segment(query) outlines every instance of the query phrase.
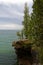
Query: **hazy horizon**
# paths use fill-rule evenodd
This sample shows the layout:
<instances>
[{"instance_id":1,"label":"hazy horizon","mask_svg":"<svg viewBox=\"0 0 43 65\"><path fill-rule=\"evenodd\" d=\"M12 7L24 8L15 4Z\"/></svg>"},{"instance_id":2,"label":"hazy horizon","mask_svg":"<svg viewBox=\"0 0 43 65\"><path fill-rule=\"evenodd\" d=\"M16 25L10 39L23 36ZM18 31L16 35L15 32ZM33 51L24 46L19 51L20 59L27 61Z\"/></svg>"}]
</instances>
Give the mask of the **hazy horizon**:
<instances>
[{"instance_id":1,"label":"hazy horizon","mask_svg":"<svg viewBox=\"0 0 43 65\"><path fill-rule=\"evenodd\" d=\"M31 0L25 0L25 1L21 0L17 1L19 0L13 1L15 0L0 0L0 29L6 30L5 29L9 30L13 30L11 29L16 30L16 29L19 30L23 28L22 24L23 18L24 12L23 14L24 10L24 5L26 1L28 4L30 13L32 12L32 7L31 9L33 1Z\"/></svg>"}]
</instances>

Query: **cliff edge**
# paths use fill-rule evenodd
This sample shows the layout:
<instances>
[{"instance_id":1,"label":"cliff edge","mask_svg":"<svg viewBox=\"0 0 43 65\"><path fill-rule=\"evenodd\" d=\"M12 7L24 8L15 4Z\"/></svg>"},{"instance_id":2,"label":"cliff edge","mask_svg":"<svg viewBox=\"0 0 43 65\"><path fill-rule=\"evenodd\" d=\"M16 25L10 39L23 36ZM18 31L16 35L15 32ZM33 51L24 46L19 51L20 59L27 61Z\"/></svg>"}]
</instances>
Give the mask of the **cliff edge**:
<instances>
[{"instance_id":1,"label":"cliff edge","mask_svg":"<svg viewBox=\"0 0 43 65\"><path fill-rule=\"evenodd\" d=\"M32 41L31 41L27 39L23 39L25 40L14 41L12 44L13 47L15 48L18 60L18 65L32 65L35 61L36 63L36 52L34 51L32 51L32 43L33 45Z\"/></svg>"}]
</instances>

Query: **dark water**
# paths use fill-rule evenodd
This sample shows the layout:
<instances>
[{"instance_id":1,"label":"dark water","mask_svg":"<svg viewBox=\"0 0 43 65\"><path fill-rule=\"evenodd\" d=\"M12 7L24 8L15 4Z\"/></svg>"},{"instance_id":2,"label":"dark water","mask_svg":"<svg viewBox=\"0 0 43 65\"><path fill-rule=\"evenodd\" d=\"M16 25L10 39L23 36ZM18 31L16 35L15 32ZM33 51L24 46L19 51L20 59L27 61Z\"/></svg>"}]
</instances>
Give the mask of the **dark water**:
<instances>
[{"instance_id":1,"label":"dark water","mask_svg":"<svg viewBox=\"0 0 43 65\"><path fill-rule=\"evenodd\" d=\"M16 33L18 31L10 30L0 30L0 65L15 65L15 64L17 60L16 57L17 59L14 48L12 47L12 43L13 41L18 39Z\"/></svg>"}]
</instances>

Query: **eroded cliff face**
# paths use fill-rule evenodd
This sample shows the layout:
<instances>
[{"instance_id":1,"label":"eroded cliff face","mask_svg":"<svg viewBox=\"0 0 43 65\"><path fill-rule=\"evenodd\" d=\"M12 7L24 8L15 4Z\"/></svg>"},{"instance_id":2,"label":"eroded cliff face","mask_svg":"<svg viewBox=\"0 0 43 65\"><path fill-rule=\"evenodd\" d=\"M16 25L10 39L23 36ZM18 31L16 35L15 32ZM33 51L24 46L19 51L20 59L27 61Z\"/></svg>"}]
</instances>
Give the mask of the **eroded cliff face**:
<instances>
[{"instance_id":1,"label":"eroded cliff face","mask_svg":"<svg viewBox=\"0 0 43 65\"><path fill-rule=\"evenodd\" d=\"M33 44L29 42L31 41L27 40L18 40L20 41L13 42L12 47L13 45L16 51L18 61L18 65L32 65L33 63L32 50L31 44Z\"/></svg>"}]
</instances>

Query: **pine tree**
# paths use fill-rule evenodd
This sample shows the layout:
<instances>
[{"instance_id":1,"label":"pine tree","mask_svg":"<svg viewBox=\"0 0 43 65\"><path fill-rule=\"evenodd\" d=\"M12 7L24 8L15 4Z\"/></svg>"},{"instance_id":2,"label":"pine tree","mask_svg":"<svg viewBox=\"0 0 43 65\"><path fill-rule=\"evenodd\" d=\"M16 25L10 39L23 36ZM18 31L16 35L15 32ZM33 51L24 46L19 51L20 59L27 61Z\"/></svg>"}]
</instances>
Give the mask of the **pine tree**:
<instances>
[{"instance_id":1,"label":"pine tree","mask_svg":"<svg viewBox=\"0 0 43 65\"><path fill-rule=\"evenodd\" d=\"M26 2L25 4L24 16L23 24L24 28L24 35L26 39L28 39L28 35L29 33L28 32L30 19L28 7Z\"/></svg>"},{"instance_id":2,"label":"pine tree","mask_svg":"<svg viewBox=\"0 0 43 65\"><path fill-rule=\"evenodd\" d=\"M31 30L30 33L32 37L32 39L35 41L33 42L37 44L35 45L40 45L41 51L40 55L41 61L42 63L43 59L43 47L42 49L43 45L43 0L33 0L33 12L31 18L30 27L31 25L30 30Z\"/></svg>"},{"instance_id":3,"label":"pine tree","mask_svg":"<svg viewBox=\"0 0 43 65\"><path fill-rule=\"evenodd\" d=\"M30 25L31 27L30 26L31 31L30 31L33 38L34 39L37 41L40 41L40 43L42 39L43 41L43 1L41 0L33 0L34 4L33 5L33 13L32 13Z\"/></svg>"}]
</instances>

